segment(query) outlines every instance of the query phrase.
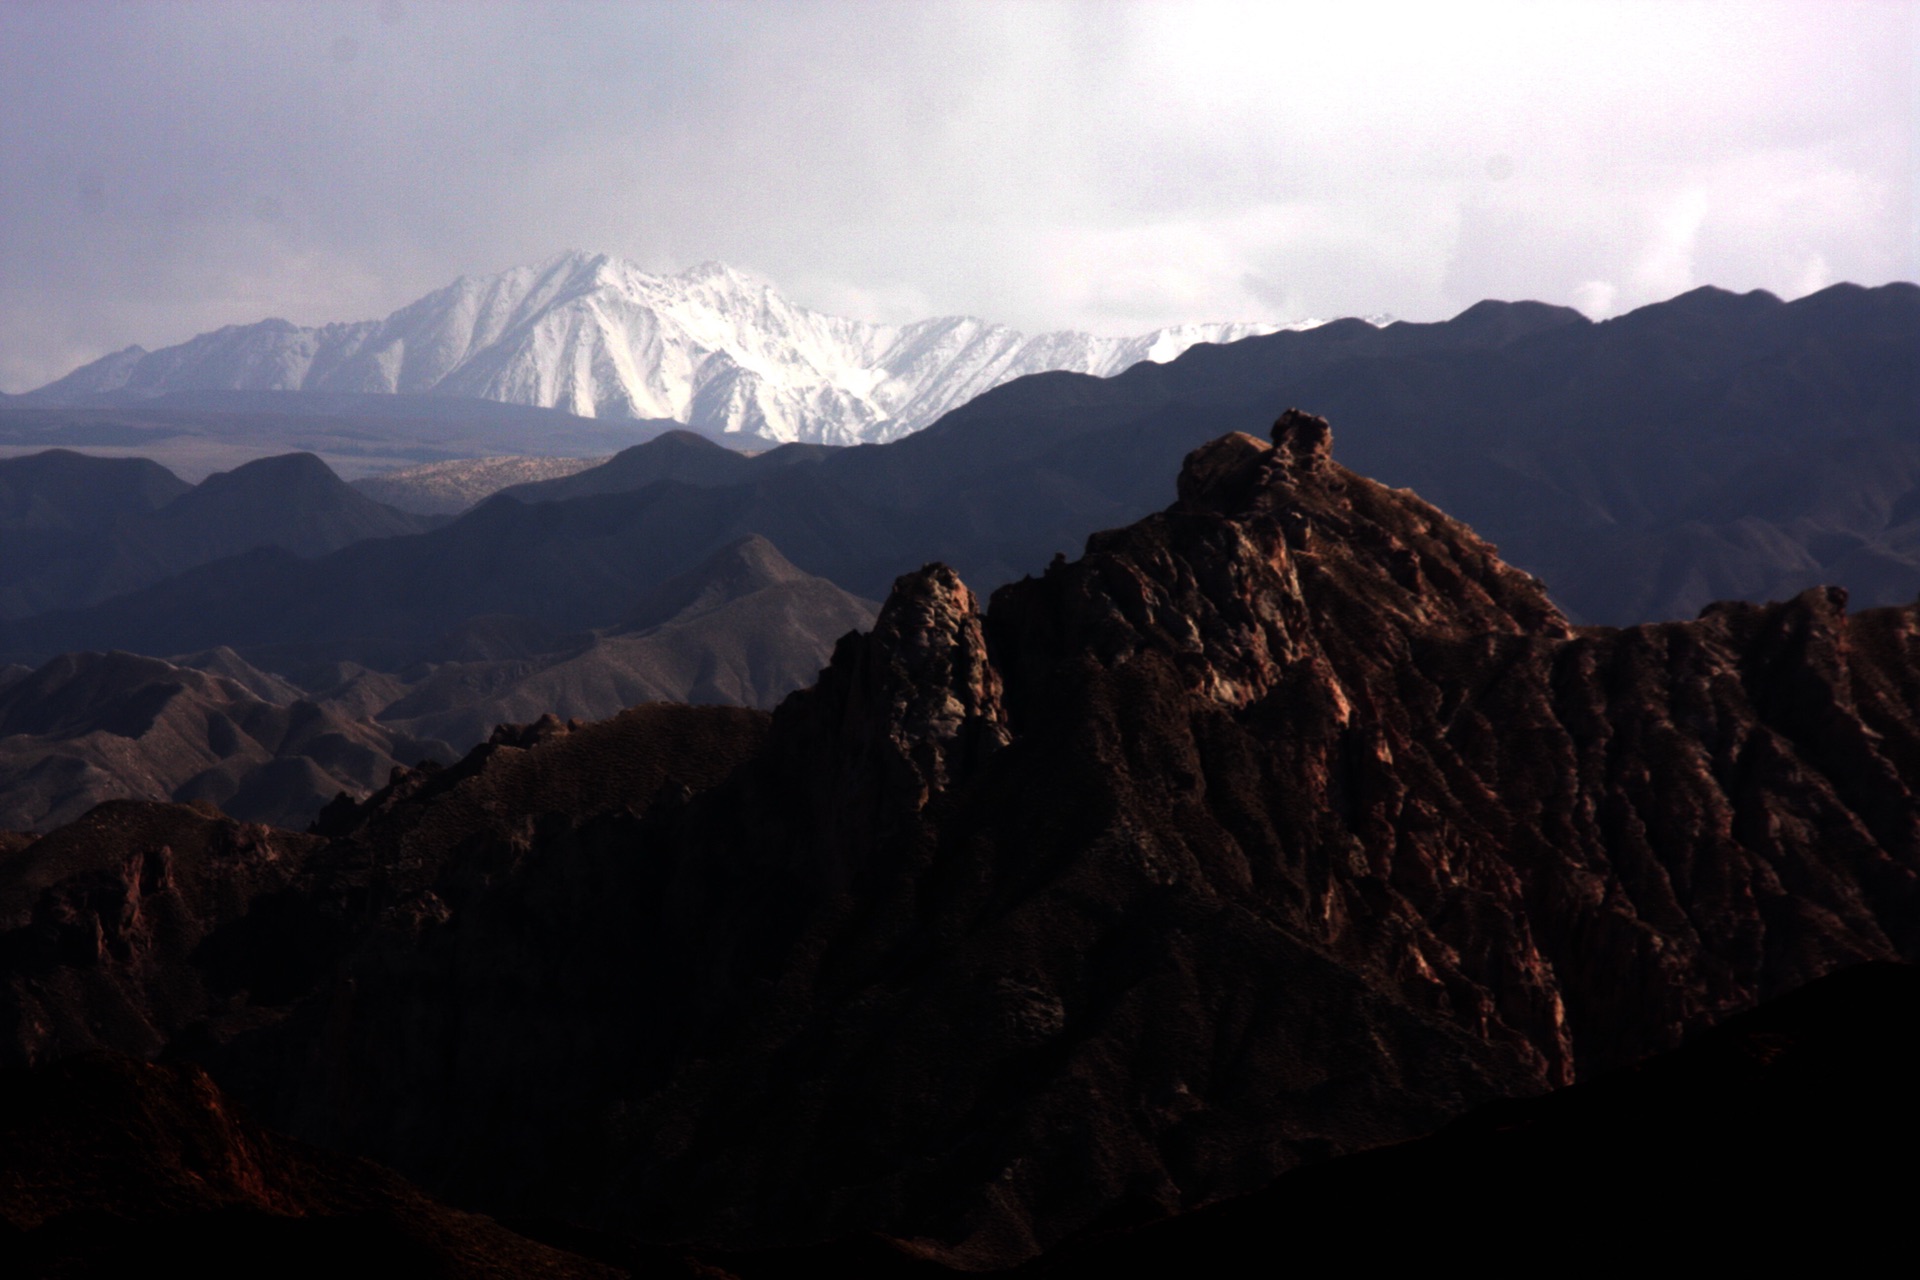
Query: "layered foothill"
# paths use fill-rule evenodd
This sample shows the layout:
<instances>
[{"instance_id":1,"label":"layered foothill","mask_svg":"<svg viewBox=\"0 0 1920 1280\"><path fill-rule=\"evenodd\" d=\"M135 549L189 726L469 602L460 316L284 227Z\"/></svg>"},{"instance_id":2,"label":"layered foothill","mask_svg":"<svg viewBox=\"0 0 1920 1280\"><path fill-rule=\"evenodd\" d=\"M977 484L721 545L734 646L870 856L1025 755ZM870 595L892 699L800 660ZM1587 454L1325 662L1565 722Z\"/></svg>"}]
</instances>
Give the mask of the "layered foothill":
<instances>
[{"instance_id":1,"label":"layered foothill","mask_svg":"<svg viewBox=\"0 0 1920 1280\"><path fill-rule=\"evenodd\" d=\"M656 708L604 725L510 733L454 769L406 774L365 805L337 805L285 863L286 891L209 906L197 940L146 942L129 953L10 951L7 1055L45 1057L21 1028L58 1024L63 1047L123 1047L65 992L118 964L118 991L205 991L151 1027L277 1128L390 1164L455 1203L523 1221L736 1247L804 1243L875 1230L912 1240L914 1255L974 1267L1015 1263L1072 1236L1255 1191L1293 1167L1433 1131L1479 1103L1543 1091L1675 1046L1688 1034L1860 959L1913 959L1920 948L1920 620L1911 608L1848 614L1837 591L1628 631L1572 629L1538 584L1440 510L1336 464L1326 421L1290 410L1267 439L1230 434L1188 456L1174 505L994 594L985 616L954 572L936 564L900 579L870 634L842 639L820 681L763 717L714 709ZM124 906L80 896L57 866L21 884L8 946L27 948L39 900L58 898L76 936ZM86 838L107 870L163 841L131 830Z\"/></svg>"},{"instance_id":2,"label":"layered foothill","mask_svg":"<svg viewBox=\"0 0 1920 1280\"><path fill-rule=\"evenodd\" d=\"M268 547L299 557L317 557L355 543L421 532L431 522L383 505L352 489L311 453L256 459L190 487L145 459L95 459L58 449L0 462L0 618L11 619L89 605L144 588L201 565Z\"/></svg>"},{"instance_id":3,"label":"layered foothill","mask_svg":"<svg viewBox=\"0 0 1920 1280\"><path fill-rule=\"evenodd\" d=\"M303 829L322 805L344 790L362 796L384 784L396 766L453 758L445 743L413 736L403 726L379 724L334 701L320 702L283 681L253 669L229 651L215 651L171 662L124 653L69 653L0 686L0 829L43 830L71 822L104 801L128 799L210 803L239 819Z\"/></svg>"},{"instance_id":4,"label":"layered foothill","mask_svg":"<svg viewBox=\"0 0 1920 1280\"><path fill-rule=\"evenodd\" d=\"M795 568L767 540L750 537L728 545L636 601L621 625L572 635L514 616L475 618L444 638L445 661L410 668L405 679L350 664L315 664L299 670L305 687L259 669L224 647L165 661L124 653L67 653L34 669L0 667L0 829L46 830L79 817L95 804L114 799L206 801L237 818L303 829L323 806L343 792L360 799L382 786L397 766L450 762L507 722L603 718L642 702L670 701L768 707L814 678L840 635L872 624L875 606Z\"/></svg>"}]
</instances>

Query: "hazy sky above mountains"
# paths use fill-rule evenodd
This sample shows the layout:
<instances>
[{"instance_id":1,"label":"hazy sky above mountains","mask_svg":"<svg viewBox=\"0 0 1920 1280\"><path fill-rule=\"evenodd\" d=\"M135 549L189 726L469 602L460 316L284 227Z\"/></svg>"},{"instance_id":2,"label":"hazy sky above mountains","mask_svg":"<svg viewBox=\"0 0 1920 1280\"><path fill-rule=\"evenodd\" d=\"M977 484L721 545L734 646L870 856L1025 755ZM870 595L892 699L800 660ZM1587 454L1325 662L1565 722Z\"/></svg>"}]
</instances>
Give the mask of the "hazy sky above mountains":
<instances>
[{"instance_id":1,"label":"hazy sky above mountains","mask_svg":"<svg viewBox=\"0 0 1920 1280\"><path fill-rule=\"evenodd\" d=\"M1022 327L1131 333L1178 321L1375 313L1441 319L1484 297L1534 297L1607 315L1705 283L1798 296L1830 282L1920 278L1920 3L1722 3L1327 6L1075 3L583 4L40 4L0 5L0 389L20 392L129 342L156 347L220 325L279 315L303 324L376 317L446 283L578 248L616 253L663 272L715 258L765 274L793 299L879 321L967 311Z\"/></svg>"}]
</instances>

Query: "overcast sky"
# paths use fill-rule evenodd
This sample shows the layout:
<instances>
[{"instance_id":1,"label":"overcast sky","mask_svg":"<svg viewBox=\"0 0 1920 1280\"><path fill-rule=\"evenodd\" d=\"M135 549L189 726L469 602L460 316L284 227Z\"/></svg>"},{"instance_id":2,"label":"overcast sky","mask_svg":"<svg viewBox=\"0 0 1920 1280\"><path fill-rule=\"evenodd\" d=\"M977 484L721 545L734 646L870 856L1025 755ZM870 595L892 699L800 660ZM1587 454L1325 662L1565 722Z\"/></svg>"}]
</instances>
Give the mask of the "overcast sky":
<instances>
[{"instance_id":1,"label":"overcast sky","mask_svg":"<svg viewBox=\"0 0 1920 1280\"><path fill-rule=\"evenodd\" d=\"M333 4L0 4L0 390L22 391L130 342L157 347L214 327L278 315L304 324L377 317L462 274L484 274L574 248L612 252L665 272L715 258L765 274L801 303L884 321L964 311L1021 326L1128 333L1178 321L1383 313L1441 319L1484 297L1541 298L1605 316L1705 283L1798 296L1833 282L1920 278L1920 4L1903 2L1299 5L917 3L474 5L402 0Z\"/></svg>"}]
</instances>

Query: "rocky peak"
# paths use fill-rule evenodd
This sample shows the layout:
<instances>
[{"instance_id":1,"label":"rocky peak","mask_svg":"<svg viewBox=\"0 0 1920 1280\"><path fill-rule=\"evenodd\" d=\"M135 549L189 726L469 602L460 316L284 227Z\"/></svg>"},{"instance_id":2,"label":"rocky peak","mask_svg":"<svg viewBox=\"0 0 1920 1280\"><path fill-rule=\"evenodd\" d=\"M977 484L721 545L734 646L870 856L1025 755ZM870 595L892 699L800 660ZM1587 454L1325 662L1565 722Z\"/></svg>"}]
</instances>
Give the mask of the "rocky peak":
<instances>
[{"instance_id":1,"label":"rocky peak","mask_svg":"<svg viewBox=\"0 0 1920 1280\"><path fill-rule=\"evenodd\" d=\"M1187 455L1178 478L1176 489L1181 506L1189 509L1228 512L1244 508L1251 502L1265 465L1275 452L1274 447L1247 433L1236 432L1208 442Z\"/></svg>"},{"instance_id":2,"label":"rocky peak","mask_svg":"<svg viewBox=\"0 0 1920 1280\"><path fill-rule=\"evenodd\" d=\"M1537 580L1503 563L1492 545L1408 491L1390 489L1337 465L1330 455L1332 430L1322 417L1289 410L1274 424L1272 443L1242 432L1225 435L1194 450L1184 461L1174 508L1124 529L1093 536L1084 560L1050 571L1043 584L1014 584L995 600L995 623L1007 618L1016 632L1037 624L1042 635L1006 642L1004 662L1031 671L1035 653L1064 642L1063 660L1089 652L1112 664L1148 650L1176 653L1189 688L1227 706L1248 707L1287 685L1309 690L1343 723L1367 698L1357 691L1382 680L1383 668L1436 643L1479 643L1494 635L1564 638L1572 632ZM1048 595L1055 619L1039 625L1027 610Z\"/></svg>"},{"instance_id":3,"label":"rocky peak","mask_svg":"<svg viewBox=\"0 0 1920 1280\"><path fill-rule=\"evenodd\" d=\"M1288 408L1271 427L1272 441L1283 457L1297 470L1308 471L1318 469L1330 460L1332 436L1330 425L1324 417L1305 413L1295 408Z\"/></svg>"},{"instance_id":4,"label":"rocky peak","mask_svg":"<svg viewBox=\"0 0 1920 1280\"><path fill-rule=\"evenodd\" d=\"M903 767L903 793L915 810L923 808L977 761L1009 740L1001 679L990 658L976 598L950 567L935 563L898 579L869 636L836 654L834 668L823 674L822 688L843 682L854 727Z\"/></svg>"},{"instance_id":5,"label":"rocky peak","mask_svg":"<svg viewBox=\"0 0 1920 1280\"><path fill-rule=\"evenodd\" d=\"M996 721L1001 718L999 679L987 657L976 598L950 567L935 563L899 579L876 624L872 640L889 654L891 669L901 683L894 693L904 713L895 726L910 736L951 740L965 721L977 717Z\"/></svg>"}]
</instances>

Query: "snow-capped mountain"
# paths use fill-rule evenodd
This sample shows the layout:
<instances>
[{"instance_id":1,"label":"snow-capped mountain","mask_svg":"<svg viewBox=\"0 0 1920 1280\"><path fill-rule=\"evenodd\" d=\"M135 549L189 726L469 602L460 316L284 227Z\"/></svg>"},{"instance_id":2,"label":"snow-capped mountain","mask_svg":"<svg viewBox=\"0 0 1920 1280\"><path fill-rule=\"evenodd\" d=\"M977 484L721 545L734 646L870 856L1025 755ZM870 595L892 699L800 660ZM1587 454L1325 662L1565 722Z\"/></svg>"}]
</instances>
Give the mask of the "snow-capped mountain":
<instances>
[{"instance_id":1,"label":"snow-capped mountain","mask_svg":"<svg viewBox=\"0 0 1920 1280\"><path fill-rule=\"evenodd\" d=\"M156 352L132 347L88 364L38 392L48 400L108 392L156 394L188 390L280 390L436 394L556 408L591 417L673 419L709 432L839 444L886 441L911 433L987 389L1022 375L1058 369L1108 376L1142 360L1168 361L1198 342L1223 342L1321 322L1188 324L1126 339L1060 331L1031 336L971 317L943 317L897 327L830 316L790 303L766 281L714 262L671 276L651 275L618 258L576 252L493 276L460 279L380 320L303 329L280 319L228 327Z\"/></svg>"}]
</instances>

